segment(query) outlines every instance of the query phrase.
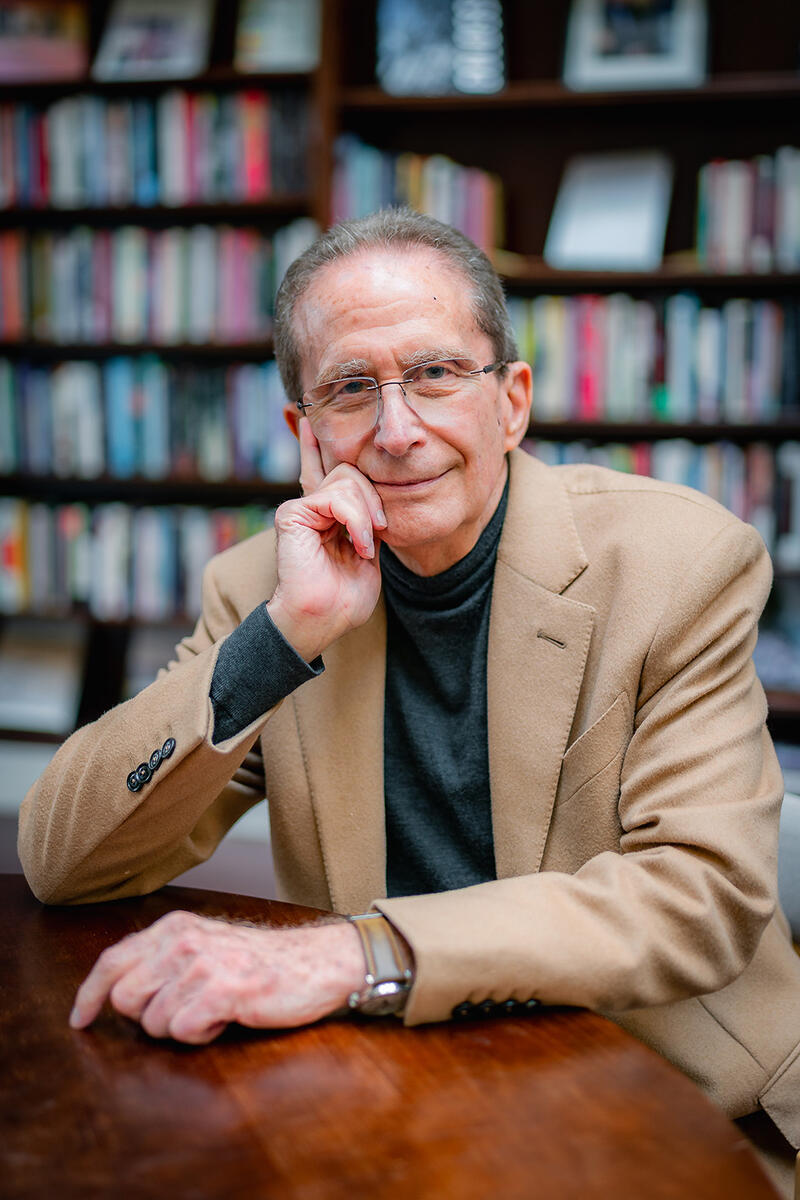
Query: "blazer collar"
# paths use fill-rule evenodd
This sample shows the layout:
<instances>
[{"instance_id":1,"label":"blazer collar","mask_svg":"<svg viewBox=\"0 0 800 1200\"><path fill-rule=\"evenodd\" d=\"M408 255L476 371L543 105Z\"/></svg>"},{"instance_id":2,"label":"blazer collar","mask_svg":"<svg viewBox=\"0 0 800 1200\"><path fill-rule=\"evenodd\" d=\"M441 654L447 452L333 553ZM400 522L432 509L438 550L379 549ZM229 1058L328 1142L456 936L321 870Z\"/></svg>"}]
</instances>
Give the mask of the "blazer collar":
<instances>
[{"instance_id":1,"label":"blazer collar","mask_svg":"<svg viewBox=\"0 0 800 1200\"><path fill-rule=\"evenodd\" d=\"M493 591L487 671L490 779L497 877L527 873L539 868L564 750L568 738L591 637L593 609L560 595L587 565L567 495L555 472L519 450L510 455L509 503L499 548ZM383 786L383 725L386 631L385 611L382 598L369 621L325 651L326 672L293 695L332 905L341 912L364 911L374 899L385 896L386 856Z\"/></svg>"}]
</instances>

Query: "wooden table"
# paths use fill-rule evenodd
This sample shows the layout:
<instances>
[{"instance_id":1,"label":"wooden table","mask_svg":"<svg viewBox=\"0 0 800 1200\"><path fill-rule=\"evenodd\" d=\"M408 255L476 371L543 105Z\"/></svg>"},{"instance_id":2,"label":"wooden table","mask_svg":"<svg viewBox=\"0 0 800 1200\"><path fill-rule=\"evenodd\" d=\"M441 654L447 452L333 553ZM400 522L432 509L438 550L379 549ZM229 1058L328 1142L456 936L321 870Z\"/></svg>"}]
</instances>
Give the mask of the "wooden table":
<instances>
[{"instance_id":1,"label":"wooden table","mask_svg":"<svg viewBox=\"0 0 800 1200\"><path fill-rule=\"evenodd\" d=\"M0 1195L7 1200L150 1200L279 1200L351 1200L354 1196L416 1200L550 1199L657 1200L766 1200L775 1196L743 1136L684 1076L612 1023L581 1009L547 1009L523 1018L492 1018L405 1030L397 1019L337 1019L295 1031L273 1033L231 1029L210 1047L194 1048L148 1038L138 1026L108 1010L85 1032L72 1031L66 1023L74 992L103 947L176 907L286 927L314 917L314 910L243 897L173 887L137 900L74 908L44 908L31 896L21 876L0 876L0 1088Z\"/></svg>"}]
</instances>

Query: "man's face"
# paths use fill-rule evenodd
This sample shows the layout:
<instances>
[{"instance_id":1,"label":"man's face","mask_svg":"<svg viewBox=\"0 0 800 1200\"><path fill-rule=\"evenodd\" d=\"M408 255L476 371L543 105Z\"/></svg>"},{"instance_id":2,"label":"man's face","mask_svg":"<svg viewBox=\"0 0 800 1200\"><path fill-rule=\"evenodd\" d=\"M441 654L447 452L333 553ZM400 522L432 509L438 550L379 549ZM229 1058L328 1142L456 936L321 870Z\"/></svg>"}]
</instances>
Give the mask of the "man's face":
<instances>
[{"instance_id":1,"label":"man's face","mask_svg":"<svg viewBox=\"0 0 800 1200\"><path fill-rule=\"evenodd\" d=\"M389 523L383 538L412 570L428 575L445 569L469 552L494 512L506 480L505 452L517 445L527 427L530 402L530 370L525 363L514 363L505 374L481 375L466 379L456 408L442 404L441 415L423 422L408 405L399 386L385 387L378 426L352 440L320 444L324 469L329 472L339 463L351 463L375 485ZM495 360L491 343L473 322L470 284L435 251L423 248L365 250L321 269L295 309L295 333L302 353L303 389L335 376L368 375L380 381L397 380L412 362L467 357L482 367Z\"/></svg>"}]
</instances>

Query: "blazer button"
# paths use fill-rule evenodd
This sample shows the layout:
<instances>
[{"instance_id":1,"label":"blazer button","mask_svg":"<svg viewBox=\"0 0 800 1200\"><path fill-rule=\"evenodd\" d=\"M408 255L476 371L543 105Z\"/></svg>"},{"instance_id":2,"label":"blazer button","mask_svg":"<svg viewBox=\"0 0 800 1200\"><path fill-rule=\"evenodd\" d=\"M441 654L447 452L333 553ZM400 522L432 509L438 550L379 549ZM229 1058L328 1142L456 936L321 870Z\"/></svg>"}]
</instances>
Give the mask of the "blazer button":
<instances>
[{"instance_id":1,"label":"blazer button","mask_svg":"<svg viewBox=\"0 0 800 1200\"><path fill-rule=\"evenodd\" d=\"M141 784L146 784L152 779L152 772L147 762L143 762L137 767L136 774Z\"/></svg>"},{"instance_id":2,"label":"blazer button","mask_svg":"<svg viewBox=\"0 0 800 1200\"><path fill-rule=\"evenodd\" d=\"M479 1008L482 1013L487 1016L495 1015L495 1004L492 1002L487 1000L480 1005Z\"/></svg>"},{"instance_id":3,"label":"blazer button","mask_svg":"<svg viewBox=\"0 0 800 1200\"><path fill-rule=\"evenodd\" d=\"M515 1000L509 999L502 1004L502 1007L505 1012L509 1014L513 1014L517 1011L519 1006Z\"/></svg>"},{"instance_id":4,"label":"blazer button","mask_svg":"<svg viewBox=\"0 0 800 1200\"><path fill-rule=\"evenodd\" d=\"M465 1002L453 1008L453 1017L460 1019L464 1019L469 1017L472 1011L473 1007L469 1002Z\"/></svg>"},{"instance_id":5,"label":"blazer button","mask_svg":"<svg viewBox=\"0 0 800 1200\"><path fill-rule=\"evenodd\" d=\"M168 738L164 743L161 752L161 760L168 759L172 755L176 747L176 742L174 738Z\"/></svg>"},{"instance_id":6,"label":"blazer button","mask_svg":"<svg viewBox=\"0 0 800 1200\"><path fill-rule=\"evenodd\" d=\"M151 755L149 761L149 765L151 772L156 771L160 765L162 760L162 749L156 749Z\"/></svg>"},{"instance_id":7,"label":"blazer button","mask_svg":"<svg viewBox=\"0 0 800 1200\"><path fill-rule=\"evenodd\" d=\"M539 1007L540 1003L537 999L530 998L525 1003L525 1007L528 1011Z\"/></svg>"},{"instance_id":8,"label":"blazer button","mask_svg":"<svg viewBox=\"0 0 800 1200\"><path fill-rule=\"evenodd\" d=\"M134 793L138 792L143 787L136 771L133 771L127 778L127 786L130 791Z\"/></svg>"}]
</instances>

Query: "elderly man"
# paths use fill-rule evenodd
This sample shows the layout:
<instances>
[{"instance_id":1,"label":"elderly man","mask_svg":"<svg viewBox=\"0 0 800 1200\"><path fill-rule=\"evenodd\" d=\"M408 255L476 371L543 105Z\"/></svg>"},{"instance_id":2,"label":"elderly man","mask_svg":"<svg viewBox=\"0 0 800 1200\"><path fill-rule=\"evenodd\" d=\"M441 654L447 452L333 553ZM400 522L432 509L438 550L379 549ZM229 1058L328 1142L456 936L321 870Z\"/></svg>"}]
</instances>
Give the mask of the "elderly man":
<instances>
[{"instance_id":1,"label":"elderly man","mask_svg":"<svg viewBox=\"0 0 800 1200\"><path fill-rule=\"evenodd\" d=\"M750 657L770 581L770 562L756 533L697 492L588 466L547 468L516 449L530 421L531 371L518 358L499 283L485 256L453 230L407 211L390 211L330 230L292 266L280 290L276 320L276 350L301 447L303 496L279 507L275 527L213 560L206 572L202 619L166 671L145 691L71 737L26 799L21 817L20 852L33 890L46 902L88 902L151 891L208 855L240 814L267 793L277 876L284 897L358 917L274 933L175 913L103 954L77 995L72 1024L88 1026L106 999L152 1034L203 1043L232 1021L259 1027L297 1025L343 1009L403 1013L407 1024L544 1004L584 1005L605 1012L686 1069L733 1117L764 1107L790 1141L800 1145L800 968L776 905L776 845L782 778L764 725L766 706Z\"/></svg>"}]
</instances>

